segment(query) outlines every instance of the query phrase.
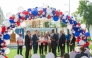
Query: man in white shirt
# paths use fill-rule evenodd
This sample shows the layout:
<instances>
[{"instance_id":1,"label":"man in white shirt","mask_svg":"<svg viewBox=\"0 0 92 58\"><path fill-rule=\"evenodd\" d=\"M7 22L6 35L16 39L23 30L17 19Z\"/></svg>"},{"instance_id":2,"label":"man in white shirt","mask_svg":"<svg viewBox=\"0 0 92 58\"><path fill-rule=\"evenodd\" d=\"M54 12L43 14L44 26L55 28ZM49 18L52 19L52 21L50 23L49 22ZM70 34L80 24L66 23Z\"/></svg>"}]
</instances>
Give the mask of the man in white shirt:
<instances>
[{"instance_id":1,"label":"man in white shirt","mask_svg":"<svg viewBox=\"0 0 92 58\"><path fill-rule=\"evenodd\" d=\"M17 54L18 54L22 55L22 51L23 43L23 39L22 34L19 34L19 37L17 39L17 46L18 44Z\"/></svg>"}]
</instances>

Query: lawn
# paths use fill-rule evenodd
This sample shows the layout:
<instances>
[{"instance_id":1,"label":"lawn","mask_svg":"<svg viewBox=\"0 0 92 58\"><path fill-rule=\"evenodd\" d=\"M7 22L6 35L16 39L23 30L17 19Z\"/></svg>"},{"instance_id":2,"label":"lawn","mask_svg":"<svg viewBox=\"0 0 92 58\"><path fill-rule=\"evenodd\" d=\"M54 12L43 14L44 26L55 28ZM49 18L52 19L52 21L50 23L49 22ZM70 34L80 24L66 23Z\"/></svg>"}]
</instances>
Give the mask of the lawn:
<instances>
[{"instance_id":1,"label":"lawn","mask_svg":"<svg viewBox=\"0 0 92 58\"><path fill-rule=\"evenodd\" d=\"M13 48L9 50L11 51L9 52L11 53L7 54L8 58L15 58L13 57L17 55L17 49ZM23 52L22 53L24 58L25 58L25 48L23 48ZM92 44L89 46L92 51ZM41 56L41 58L45 58L45 55L44 57L45 53L44 55ZM57 55L60 56L60 52L59 54L57 50ZM65 50L67 53L67 46ZM33 50L31 51L32 53L33 55ZM39 51L38 49L38 53L39 55ZM91 53L92 55L92 52Z\"/></svg>"}]
</instances>

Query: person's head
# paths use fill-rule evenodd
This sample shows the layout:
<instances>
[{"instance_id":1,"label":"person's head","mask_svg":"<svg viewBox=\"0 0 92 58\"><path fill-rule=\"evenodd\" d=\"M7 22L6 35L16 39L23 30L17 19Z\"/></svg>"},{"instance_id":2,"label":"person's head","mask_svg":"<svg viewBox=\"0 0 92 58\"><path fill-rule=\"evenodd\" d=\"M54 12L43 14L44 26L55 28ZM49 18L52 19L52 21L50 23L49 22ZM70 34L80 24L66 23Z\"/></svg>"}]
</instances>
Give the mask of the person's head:
<instances>
[{"instance_id":1,"label":"person's head","mask_svg":"<svg viewBox=\"0 0 92 58\"><path fill-rule=\"evenodd\" d=\"M52 29L52 33L54 33L54 29Z\"/></svg>"},{"instance_id":2,"label":"person's head","mask_svg":"<svg viewBox=\"0 0 92 58\"><path fill-rule=\"evenodd\" d=\"M28 29L27 34L30 34L30 31Z\"/></svg>"},{"instance_id":3,"label":"person's head","mask_svg":"<svg viewBox=\"0 0 92 58\"><path fill-rule=\"evenodd\" d=\"M80 52L85 52L85 48L84 47L80 47Z\"/></svg>"},{"instance_id":4,"label":"person's head","mask_svg":"<svg viewBox=\"0 0 92 58\"><path fill-rule=\"evenodd\" d=\"M62 34L62 30L61 29L60 34Z\"/></svg>"},{"instance_id":5,"label":"person's head","mask_svg":"<svg viewBox=\"0 0 92 58\"><path fill-rule=\"evenodd\" d=\"M38 34L39 33L38 30L35 30L35 33Z\"/></svg>"},{"instance_id":6,"label":"person's head","mask_svg":"<svg viewBox=\"0 0 92 58\"><path fill-rule=\"evenodd\" d=\"M23 34L19 34L20 38L22 35Z\"/></svg>"},{"instance_id":7,"label":"person's head","mask_svg":"<svg viewBox=\"0 0 92 58\"><path fill-rule=\"evenodd\" d=\"M70 58L70 55L68 53L64 53L63 58Z\"/></svg>"},{"instance_id":8,"label":"person's head","mask_svg":"<svg viewBox=\"0 0 92 58\"><path fill-rule=\"evenodd\" d=\"M74 37L74 33L72 33L73 38Z\"/></svg>"},{"instance_id":9,"label":"person's head","mask_svg":"<svg viewBox=\"0 0 92 58\"><path fill-rule=\"evenodd\" d=\"M41 35L40 33L40 37L43 37L42 33Z\"/></svg>"}]
</instances>

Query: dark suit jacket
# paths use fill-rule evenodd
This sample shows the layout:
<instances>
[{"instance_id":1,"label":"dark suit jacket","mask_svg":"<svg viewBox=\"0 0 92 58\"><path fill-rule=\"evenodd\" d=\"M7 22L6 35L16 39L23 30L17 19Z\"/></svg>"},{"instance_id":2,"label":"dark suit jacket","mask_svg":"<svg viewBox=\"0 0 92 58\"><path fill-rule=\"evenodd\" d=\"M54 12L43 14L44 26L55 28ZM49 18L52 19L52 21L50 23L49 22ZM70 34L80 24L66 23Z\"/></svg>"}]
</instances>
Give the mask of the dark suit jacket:
<instances>
[{"instance_id":1,"label":"dark suit jacket","mask_svg":"<svg viewBox=\"0 0 92 58\"><path fill-rule=\"evenodd\" d=\"M63 43L65 46L65 42L66 38L64 34L63 33L60 37L59 42L59 46L62 46Z\"/></svg>"},{"instance_id":2,"label":"dark suit jacket","mask_svg":"<svg viewBox=\"0 0 92 58\"><path fill-rule=\"evenodd\" d=\"M28 35L25 35L25 46L30 46L30 39Z\"/></svg>"},{"instance_id":3,"label":"dark suit jacket","mask_svg":"<svg viewBox=\"0 0 92 58\"><path fill-rule=\"evenodd\" d=\"M33 44L34 45L38 45L37 39L38 41L38 39L36 34L34 34L32 38Z\"/></svg>"},{"instance_id":4,"label":"dark suit jacket","mask_svg":"<svg viewBox=\"0 0 92 58\"><path fill-rule=\"evenodd\" d=\"M54 33L53 33L52 37L51 35L52 41L50 42L54 45L57 45L58 37L58 35Z\"/></svg>"},{"instance_id":5,"label":"dark suit jacket","mask_svg":"<svg viewBox=\"0 0 92 58\"><path fill-rule=\"evenodd\" d=\"M82 52L83 53L76 54L75 58L81 58L83 56L89 57L88 56L87 54Z\"/></svg>"},{"instance_id":6,"label":"dark suit jacket","mask_svg":"<svg viewBox=\"0 0 92 58\"><path fill-rule=\"evenodd\" d=\"M76 38L74 36L72 40L70 40L70 44L73 44L71 43L75 44Z\"/></svg>"}]
</instances>

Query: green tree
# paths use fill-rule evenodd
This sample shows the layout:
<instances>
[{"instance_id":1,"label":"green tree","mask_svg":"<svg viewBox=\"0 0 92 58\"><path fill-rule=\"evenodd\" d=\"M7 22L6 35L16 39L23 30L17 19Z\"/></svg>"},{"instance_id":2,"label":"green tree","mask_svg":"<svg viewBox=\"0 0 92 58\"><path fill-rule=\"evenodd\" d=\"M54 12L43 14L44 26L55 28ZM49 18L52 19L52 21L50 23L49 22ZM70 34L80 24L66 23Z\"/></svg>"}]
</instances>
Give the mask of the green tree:
<instances>
[{"instance_id":1,"label":"green tree","mask_svg":"<svg viewBox=\"0 0 92 58\"><path fill-rule=\"evenodd\" d=\"M44 27L49 28L49 22L45 22L43 23Z\"/></svg>"},{"instance_id":2,"label":"green tree","mask_svg":"<svg viewBox=\"0 0 92 58\"><path fill-rule=\"evenodd\" d=\"M78 14L81 14L79 15L83 16L83 18L86 23L86 25L89 31L90 24L91 26L92 24L92 3L91 3L87 0L81 0L79 1ZM88 3L89 3L89 4L88 5Z\"/></svg>"},{"instance_id":3,"label":"green tree","mask_svg":"<svg viewBox=\"0 0 92 58\"><path fill-rule=\"evenodd\" d=\"M74 11L76 12L72 13L72 17L73 15L76 21L81 23L85 23L85 20L81 17L80 16L78 13L78 11Z\"/></svg>"}]
</instances>

